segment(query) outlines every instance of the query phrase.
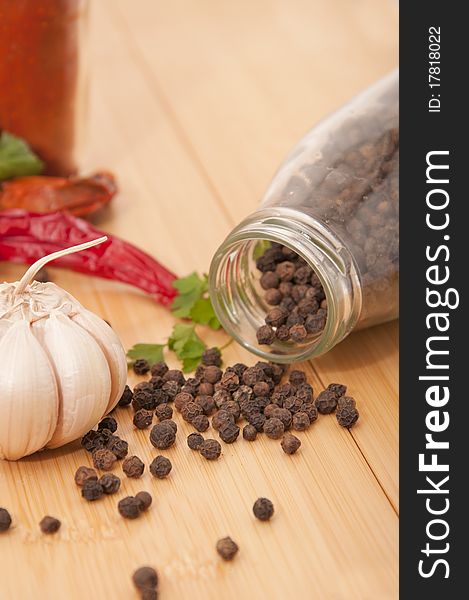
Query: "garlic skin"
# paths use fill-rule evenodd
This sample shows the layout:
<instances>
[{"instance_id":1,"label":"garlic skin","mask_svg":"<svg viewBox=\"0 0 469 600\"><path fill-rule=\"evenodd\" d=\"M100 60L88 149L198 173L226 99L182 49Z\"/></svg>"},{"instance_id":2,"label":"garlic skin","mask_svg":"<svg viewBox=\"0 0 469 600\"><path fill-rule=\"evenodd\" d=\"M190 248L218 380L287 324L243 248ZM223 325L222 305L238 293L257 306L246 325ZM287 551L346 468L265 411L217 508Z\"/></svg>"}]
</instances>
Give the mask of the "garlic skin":
<instances>
[{"instance_id":1,"label":"garlic skin","mask_svg":"<svg viewBox=\"0 0 469 600\"><path fill-rule=\"evenodd\" d=\"M125 352L119 338L108 324L85 308L72 296L53 283L34 282L25 285L23 278L20 282L0 284L0 458L16 460L44 448L56 448L82 436L116 405L125 387L127 372Z\"/></svg>"}]
</instances>

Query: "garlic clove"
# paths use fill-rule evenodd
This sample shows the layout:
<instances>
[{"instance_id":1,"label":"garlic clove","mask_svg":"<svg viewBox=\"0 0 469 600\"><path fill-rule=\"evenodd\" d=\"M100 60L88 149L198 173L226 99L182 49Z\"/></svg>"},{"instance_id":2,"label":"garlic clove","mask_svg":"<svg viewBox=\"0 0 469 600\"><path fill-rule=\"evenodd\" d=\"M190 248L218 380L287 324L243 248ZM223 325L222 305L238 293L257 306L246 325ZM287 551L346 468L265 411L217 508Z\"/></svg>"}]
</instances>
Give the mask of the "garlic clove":
<instances>
[{"instance_id":1,"label":"garlic clove","mask_svg":"<svg viewBox=\"0 0 469 600\"><path fill-rule=\"evenodd\" d=\"M93 427L104 414L109 401L111 386L110 371L105 356L93 337L63 314L53 312L43 326L42 339L44 346L54 370L59 392L59 415L56 429L47 447L52 448L58 447L76 439Z\"/></svg>"},{"instance_id":2,"label":"garlic clove","mask_svg":"<svg viewBox=\"0 0 469 600\"><path fill-rule=\"evenodd\" d=\"M18 320L7 329L0 341L0 388L2 392L0 396L0 458L15 460L42 449L52 437L57 424L59 405L58 393L54 372L46 354L32 333L30 325L26 320Z\"/></svg>"},{"instance_id":3,"label":"garlic clove","mask_svg":"<svg viewBox=\"0 0 469 600\"><path fill-rule=\"evenodd\" d=\"M90 334L99 345L107 360L111 375L111 391L109 401L104 413L105 415L112 410L117 404L122 395L127 379L127 364L123 347L118 337L111 327L98 316L84 308L80 306L80 312L72 317L72 321L78 324Z\"/></svg>"}]
</instances>

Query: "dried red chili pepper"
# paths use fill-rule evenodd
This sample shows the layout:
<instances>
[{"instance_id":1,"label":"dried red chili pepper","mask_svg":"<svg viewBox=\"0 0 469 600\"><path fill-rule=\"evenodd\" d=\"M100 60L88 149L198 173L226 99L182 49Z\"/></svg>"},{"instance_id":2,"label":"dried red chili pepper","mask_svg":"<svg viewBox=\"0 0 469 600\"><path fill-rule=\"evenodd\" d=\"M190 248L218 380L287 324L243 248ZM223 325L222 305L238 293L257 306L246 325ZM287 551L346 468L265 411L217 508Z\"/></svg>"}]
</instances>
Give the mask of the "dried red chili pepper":
<instances>
[{"instance_id":1,"label":"dried red chili pepper","mask_svg":"<svg viewBox=\"0 0 469 600\"><path fill-rule=\"evenodd\" d=\"M98 238L104 234L86 221L62 212L40 214L18 209L0 211L0 260L31 264L40 258L55 251ZM171 285L176 276L149 255L131 244L119 238L105 234L109 236L106 242L81 252L69 255L57 260L56 265L83 273L126 283L135 286L152 295L160 302L165 305L169 304L177 292Z\"/></svg>"},{"instance_id":2,"label":"dried red chili pepper","mask_svg":"<svg viewBox=\"0 0 469 600\"><path fill-rule=\"evenodd\" d=\"M61 210L66 210L76 216L89 214L108 204L118 190L114 176L107 172L99 172L89 177L74 177L64 178L60 177L32 176L20 177L0 183L0 209L20 208L33 212L46 213Z\"/></svg>"}]
</instances>

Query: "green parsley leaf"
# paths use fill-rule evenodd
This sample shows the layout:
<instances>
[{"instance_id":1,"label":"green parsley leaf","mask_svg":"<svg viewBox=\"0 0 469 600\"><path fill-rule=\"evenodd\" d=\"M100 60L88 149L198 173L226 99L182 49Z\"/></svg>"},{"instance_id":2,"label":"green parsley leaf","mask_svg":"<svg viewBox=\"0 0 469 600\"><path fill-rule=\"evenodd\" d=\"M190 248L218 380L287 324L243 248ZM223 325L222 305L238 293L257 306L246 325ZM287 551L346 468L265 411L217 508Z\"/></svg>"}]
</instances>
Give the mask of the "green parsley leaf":
<instances>
[{"instance_id":1,"label":"green parsley leaf","mask_svg":"<svg viewBox=\"0 0 469 600\"><path fill-rule=\"evenodd\" d=\"M207 325L213 329L219 329L221 325L218 319L215 314L213 307L209 298L201 298L196 301L192 308L190 312L190 317L194 322L202 324Z\"/></svg>"},{"instance_id":2,"label":"green parsley leaf","mask_svg":"<svg viewBox=\"0 0 469 600\"><path fill-rule=\"evenodd\" d=\"M182 362L183 367L182 369L184 373L189 373L195 371L201 361L201 357L196 357L198 358L184 358Z\"/></svg>"},{"instance_id":3,"label":"green parsley leaf","mask_svg":"<svg viewBox=\"0 0 469 600\"><path fill-rule=\"evenodd\" d=\"M206 325L216 330L221 327L219 320L216 316L208 294L208 279L206 275L200 276L194 272L186 277L174 281L173 286L178 290L179 294L174 300L171 307L174 314L178 317L190 319L195 323Z\"/></svg>"},{"instance_id":4,"label":"green parsley leaf","mask_svg":"<svg viewBox=\"0 0 469 600\"><path fill-rule=\"evenodd\" d=\"M149 363L151 365L164 360L163 350L167 344L149 344L141 343L133 346L127 353L127 357L130 359L131 363L138 359L146 359Z\"/></svg>"},{"instance_id":5,"label":"green parsley leaf","mask_svg":"<svg viewBox=\"0 0 469 600\"><path fill-rule=\"evenodd\" d=\"M188 372L193 371L201 361L202 355L207 346L204 343L195 332L195 324L176 324L168 341L168 345L169 349L173 350L177 356L183 363L183 371Z\"/></svg>"},{"instance_id":6,"label":"green parsley leaf","mask_svg":"<svg viewBox=\"0 0 469 600\"><path fill-rule=\"evenodd\" d=\"M256 260L262 256L267 249L271 246L271 242L267 240L259 240L256 244L253 251L253 256L254 260Z\"/></svg>"},{"instance_id":7,"label":"green parsley leaf","mask_svg":"<svg viewBox=\"0 0 469 600\"><path fill-rule=\"evenodd\" d=\"M44 163L34 154L25 141L18 137L4 131L0 133L0 181L18 176L35 175L41 173L44 167Z\"/></svg>"},{"instance_id":8,"label":"green parsley leaf","mask_svg":"<svg viewBox=\"0 0 469 600\"><path fill-rule=\"evenodd\" d=\"M178 279L173 282L173 286L178 290L179 294L174 300L171 307L176 317L189 318L191 310L194 305L203 295L207 290L207 279L204 275L203 279L197 273L194 272L185 278Z\"/></svg>"}]
</instances>

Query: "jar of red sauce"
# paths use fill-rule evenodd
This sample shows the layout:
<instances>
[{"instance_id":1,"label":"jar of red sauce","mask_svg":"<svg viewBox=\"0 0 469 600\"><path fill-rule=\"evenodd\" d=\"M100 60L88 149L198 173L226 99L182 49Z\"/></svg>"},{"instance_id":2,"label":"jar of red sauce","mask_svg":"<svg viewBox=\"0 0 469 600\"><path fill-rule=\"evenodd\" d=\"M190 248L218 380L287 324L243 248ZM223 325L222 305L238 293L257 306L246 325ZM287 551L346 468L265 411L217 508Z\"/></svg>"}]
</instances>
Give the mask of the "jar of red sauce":
<instances>
[{"instance_id":1,"label":"jar of red sauce","mask_svg":"<svg viewBox=\"0 0 469 600\"><path fill-rule=\"evenodd\" d=\"M83 40L86 24L87 0L0 0L0 128L23 138L46 164L46 174L69 175L77 171L77 152L80 146L85 98L86 82L84 75L84 49Z\"/></svg>"}]
</instances>

